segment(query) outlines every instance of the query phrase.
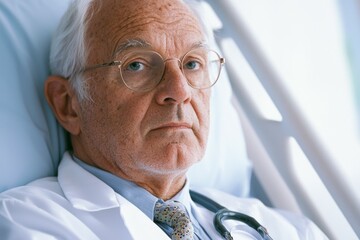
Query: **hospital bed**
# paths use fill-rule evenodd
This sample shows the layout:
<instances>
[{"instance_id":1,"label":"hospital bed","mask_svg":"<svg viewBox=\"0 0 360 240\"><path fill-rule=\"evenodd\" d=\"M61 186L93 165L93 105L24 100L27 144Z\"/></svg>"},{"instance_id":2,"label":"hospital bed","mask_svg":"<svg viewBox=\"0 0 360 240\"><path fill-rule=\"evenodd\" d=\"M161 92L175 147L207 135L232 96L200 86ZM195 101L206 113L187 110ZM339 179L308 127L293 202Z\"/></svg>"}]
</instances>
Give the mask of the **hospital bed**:
<instances>
[{"instance_id":1,"label":"hospital bed","mask_svg":"<svg viewBox=\"0 0 360 240\"><path fill-rule=\"evenodd\" d=\"M20 1L0 0L0 135L0 192L18 186L25 184L37 178L56 175L57 166L65 150L69 148L69 138L56 121L43 95L43 84L49 73L48 58L50 46L51 36L61 16L70 0L36 0ZM327 226L315 213L311 216L311 209L307 204L301 205L297 199L298 195L294 194L289 188L296 187L294 182L289 183L285 181L280 169L289 166L280 166L281 162L271 163L270 159L279 156L282 160L286 160L272 151L274 155L268 156L269 149L264 148L264 138L259 138L259 132L254 132L254 124L257 120L254 112L248 108L246 95L239 86L230 85L229 76L233 79L236 74L231 65L223 72L220 80L213 89L211 111L211 126L207 150L203 161L192 168L189 173L189 177L194 188L203 187L210 187L219 189L241 197L257 196L267 204L306 214L327 230ZM264 133L278 129L280 125L275 122L266 122L267 127L262 129ZM204 10L211 11L210 5L204 3ZM233 90L237 93L237 97L242 96L240 100L233 96ZM216 31L219 26L214 22L213 27ZM218 6L214 1L208 1L213 5ZM270 161L256 161L263 158ZM264 137L269 144L271 139Z\"/></svg>"}]
</instances>

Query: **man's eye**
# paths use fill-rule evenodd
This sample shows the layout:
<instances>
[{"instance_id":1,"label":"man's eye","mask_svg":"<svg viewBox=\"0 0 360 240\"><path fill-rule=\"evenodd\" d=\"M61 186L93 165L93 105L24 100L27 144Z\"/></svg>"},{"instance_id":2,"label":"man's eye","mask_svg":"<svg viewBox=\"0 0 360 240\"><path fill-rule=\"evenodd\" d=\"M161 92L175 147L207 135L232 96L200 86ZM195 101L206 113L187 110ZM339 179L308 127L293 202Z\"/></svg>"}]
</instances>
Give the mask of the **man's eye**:
<instances>
[{"instance_id":1,"label":"man's eye","mask_svg":"<svg viewBox=\"0 0 360 240\"><path fill-rule=\"evenodd\" d=\"M201 64L197 61L189 61L184 64L184 68L187 70L198 70L200 68Z\"/></svg>"},{"instance_id":2,"label":"man's eye","mask_svg":"<svg viewBox=\"0 0 360 240\"><path fill-rule=\"evenodd\" d=\"M126 68L126 70L133 71L139 71L143 70L145 66L143 66L145 65L139 62L131 62L131 64L130 62Z\"/></svg>"}]
</instances>

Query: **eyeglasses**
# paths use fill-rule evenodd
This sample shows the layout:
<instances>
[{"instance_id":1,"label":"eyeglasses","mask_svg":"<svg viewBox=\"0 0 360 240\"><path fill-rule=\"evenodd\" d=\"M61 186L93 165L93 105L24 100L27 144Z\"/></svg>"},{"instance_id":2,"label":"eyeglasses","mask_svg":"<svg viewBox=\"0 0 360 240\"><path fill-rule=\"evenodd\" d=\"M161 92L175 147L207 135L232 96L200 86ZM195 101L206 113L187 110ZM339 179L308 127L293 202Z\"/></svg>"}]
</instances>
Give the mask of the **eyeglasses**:
<instances>
[{"instance_id":1,"label":"eyeglasses","mask_svg":"<svg viewBox=\"0 0 360 240\"><path fill-rule=\"evenodd\" d=\"M165 70L165 66L166 62L175 60L178 61L179 67L186 78L189 85L196 89L204 89L209 88L217 82L223 65L226 61L218 53L203 46L189 50L181 59L173 58L169 58L164 60L160 54L154 51L146 50L135 50L123 56L120 61L114 61L107 63L95 65L85 68L83 71L104 67L117 66L119 70L120 77L125 85L130 89L137 92L144 92L152 90L159 84L163 77Z\"/></svg>"}]
</instances>

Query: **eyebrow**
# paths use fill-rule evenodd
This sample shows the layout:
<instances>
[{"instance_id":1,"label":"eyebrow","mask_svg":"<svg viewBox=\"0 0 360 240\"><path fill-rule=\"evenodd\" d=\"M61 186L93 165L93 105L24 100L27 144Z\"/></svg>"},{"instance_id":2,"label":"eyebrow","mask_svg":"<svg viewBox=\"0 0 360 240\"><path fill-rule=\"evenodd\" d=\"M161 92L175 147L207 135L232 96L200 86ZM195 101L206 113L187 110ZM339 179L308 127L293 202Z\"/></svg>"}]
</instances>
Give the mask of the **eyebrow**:
<instances>
[{"instance_id":1,"label":"eyebrow","mask_svg":"<svg viewBox=\"0 0 360 240\"><path fill-rule=\"evenodd\" d=\"M142 48L147 49L152 48L152 45L144 40L139 38L134 38L136 39L129 39L125 42L119 45L117 48L114 52L113 57L114 57L122 52L132 48ZM203 41L198 41L191 45L190 49L204 46L208 46L209 45L205 42Z\"/></svg>"},{"instance_id":2,"label":"eyebrow","mask_svg":"<svg viewBox=\"0 0 360 240\"><path fill-rule=\"evenodd\" d=\"M203 46L208 47L209 45L204 41L199 41L193 44L192 45L190 49L200 47L205 47Z\"/></svg>"},{"instance_id":3,"label":"eyebrow","mask_svg":"<svg viewBox=\"0 0 360 240\"><path fill-rule=\"evenodd\" d=\"M115 50L113 55L114 57L124 51L133 48L151 48L151 44L142 39L136 38L134 39L129 39L125 42L119 45L116 50Z\"/></svg>"}]
</instances>

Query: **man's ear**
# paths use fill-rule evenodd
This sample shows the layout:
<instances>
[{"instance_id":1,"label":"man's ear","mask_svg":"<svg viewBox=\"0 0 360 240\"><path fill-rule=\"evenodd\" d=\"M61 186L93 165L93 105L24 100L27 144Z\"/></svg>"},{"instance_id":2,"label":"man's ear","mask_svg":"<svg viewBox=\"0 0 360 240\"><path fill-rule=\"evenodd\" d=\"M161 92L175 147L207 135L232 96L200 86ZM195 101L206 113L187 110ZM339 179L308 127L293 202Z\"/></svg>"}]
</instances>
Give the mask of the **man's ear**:
<instances>
[{"instance_id":1,"label":"man's ear","mask_svg":"<svg viewBox=\"0 0 360 240\"><path fill-rule=\"evenodd\" d=\"M46 98L56 117L60 124L72 135L78 135L80 132L80 128L79 107L79 103L75 93L72 89L68 80L58 76L49 76L45 83L45 94Z\"/></svg>"}]
</instances>

